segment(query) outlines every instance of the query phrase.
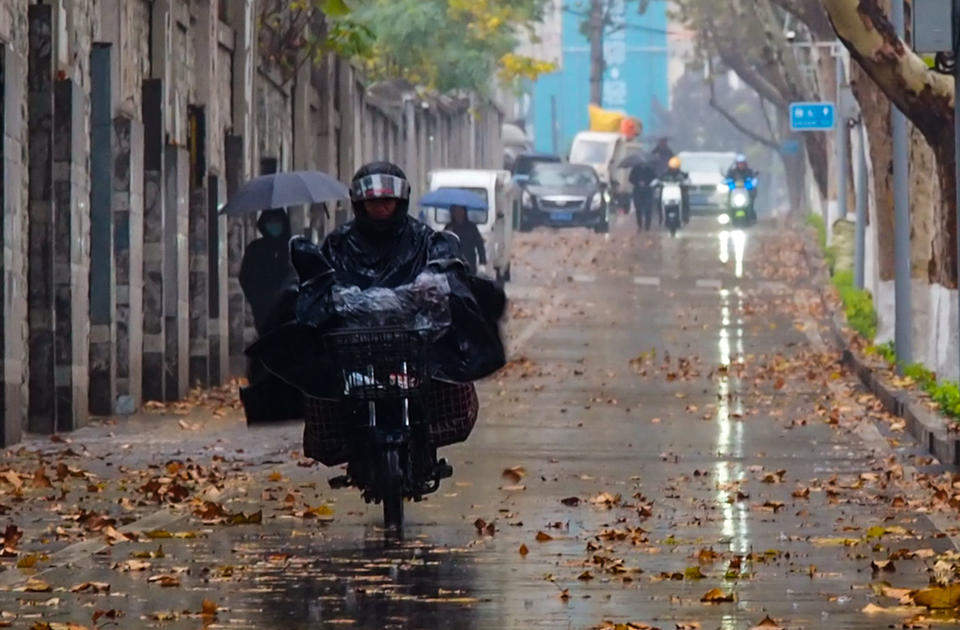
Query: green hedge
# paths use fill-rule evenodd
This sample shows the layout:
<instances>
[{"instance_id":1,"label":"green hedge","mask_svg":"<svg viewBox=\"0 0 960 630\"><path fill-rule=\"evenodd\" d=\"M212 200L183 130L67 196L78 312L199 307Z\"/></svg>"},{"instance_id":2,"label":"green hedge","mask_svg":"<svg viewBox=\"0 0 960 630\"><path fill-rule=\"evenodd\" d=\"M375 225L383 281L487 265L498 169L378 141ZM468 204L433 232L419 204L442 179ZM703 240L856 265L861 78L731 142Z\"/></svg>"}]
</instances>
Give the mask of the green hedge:
<instances>
[{"instance_id":1,"label":"green hedge","mask_svg":"<svg viewBox=\"0 0 960 630\"><path fill-rule=\"evenodd\" d=\"M855 288L853 278L853 271L843 270L834 274L832 281L837 290L844 305L848 324L867 340L872 340L876 336L877 316L870 291Z\"/></svg>"},{"instance_id":2,"label":"green hedge","mask_svg":"<svg viewBox=\"0 0 960 630\"><path fill-rule=\"evenodd\" d=\"M921 364L913 363L902 367L902 374L912 380L938 404L940 409L943 414L955 420L960 420L960 388L957 383L946 381L938 381L936 374ZM892 342L866 348L868 353L883 357L890 365L898 365Z\"/></svg>"}]
</instances>

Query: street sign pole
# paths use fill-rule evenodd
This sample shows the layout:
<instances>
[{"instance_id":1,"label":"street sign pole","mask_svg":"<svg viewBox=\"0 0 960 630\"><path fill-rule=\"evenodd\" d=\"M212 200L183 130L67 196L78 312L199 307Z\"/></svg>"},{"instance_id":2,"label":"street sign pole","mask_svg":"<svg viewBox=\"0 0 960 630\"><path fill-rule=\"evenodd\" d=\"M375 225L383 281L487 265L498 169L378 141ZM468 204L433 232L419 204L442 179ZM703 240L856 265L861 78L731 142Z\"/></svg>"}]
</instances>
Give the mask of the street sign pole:
<instances>
[{"instance_id":1,"label":"street sign pole","mask_svg":"<svg viewBox=\"0 0 960 630\"><path fill-rule=\"evenodd\" d=\"M907 134L906 118L896 106L891 104L892 150L893 155L894 223L895 314L895 352L900 363L906 365L913 362L911 333L912 329L911 316L910 222L909 208ZM897 36L902 40L905 36L904 11L904 0L893 0L891 4L891 19Z\"/></svg>"}]
</instances>

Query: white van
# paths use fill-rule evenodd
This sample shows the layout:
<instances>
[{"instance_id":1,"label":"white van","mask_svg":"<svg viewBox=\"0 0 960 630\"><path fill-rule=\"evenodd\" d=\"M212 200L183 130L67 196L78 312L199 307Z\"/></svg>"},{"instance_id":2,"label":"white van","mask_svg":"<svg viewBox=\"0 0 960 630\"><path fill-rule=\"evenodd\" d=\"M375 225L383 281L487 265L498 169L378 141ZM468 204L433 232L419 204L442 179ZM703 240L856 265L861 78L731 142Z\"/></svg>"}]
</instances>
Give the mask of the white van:
<instances>
[{"instance_id":1,"label":"white van","mask_svg":"<svg viewBox=\"0 0 960 630\"><path fill-rule=\"evenodd\" d=\"M484 240L487 256L488 273L499 283L509 281L511 273L510 257L515 217L519 216L519 188L513 183L510 171L500 170L457 169L438 169L428 173L428 185L431 191L446 188L464 189L479 195L487 201L488 212L470 210L467 217L476 224ZM425 207L421 209L421 219L435 230L443 230L450 221L449 210Z\"/></svg>"},{"instance_id":2,"label":"white van","mask_svg":"<svg viewBox=\"0 0 960 630\"><path fill-rule=\"evenodd\" d=\"M614 132L605 132L585 131L579 133L574 137L569 156L569 162L575 164L586 164L593 167L601 181L606 184L612 197L621 205L625 199L627 208L629 208L629 195L630 187L628 170L619 168L619 164L624 160L627 154L627 140L622 134Z\"/></svg>"}]
</instances>

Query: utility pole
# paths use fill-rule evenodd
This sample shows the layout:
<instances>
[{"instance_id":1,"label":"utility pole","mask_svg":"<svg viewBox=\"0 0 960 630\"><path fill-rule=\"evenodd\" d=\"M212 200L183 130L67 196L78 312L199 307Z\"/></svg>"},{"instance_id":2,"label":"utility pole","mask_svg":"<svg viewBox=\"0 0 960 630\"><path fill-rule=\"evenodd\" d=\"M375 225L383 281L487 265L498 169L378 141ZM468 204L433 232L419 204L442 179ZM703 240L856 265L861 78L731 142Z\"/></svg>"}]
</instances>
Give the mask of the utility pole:
<instances>
[{"instance_id":1,"label":"utility pole","mask_svg":"<svg viewBox=\"0 0 960 630\"><path fill-rule=\"evenodd\" d=\"M587 24L588 35L590 46L590 102L598 106L602 106L603 77L605 65L603 45L605 24L605 6L606 0L590 0L590 11Z\"/></svg>"},{"instance_id":2,"label":"utility pole","mask_svg":"<svg viewBox=\"0 0 960 630\"><path fill-rule=\"evenodd\" d=\"M847 126L847 122L843 92L846 83L845 78L845 68L842 44L838 43L836 50L836 82L837 140L836 145L838 174L838 192L837 207L839 219L845 219L847 214L847 178L849 165L848 160L849 155L848 144L849 131ZM828 222L828 234L833 233Z\"/></svg>"},{"instance_id":3,"label":"utility pole","mask_svg":"<svg viewBox=\"0 0 960 630\"><path fill-rule=\"evenodd\" d=\"M865 285L865 235L868 199L868 179L866 145L867 133L861 117L857 124L860 139L858 155L856 211L854 271L854 282L856 288L863 289Z\"/></svg>"},{"instance_id":4,"label":"utility pole","mask_svg":"<svg viewBox=\"0 0 960 630\"><path fill-rule=\"evenodd\" d=\"M900 363L906 365L913 362L911 333L912 327L911 316L910 224L908 178L907 123L905 116L895 105L891 104L891 118L893 150L893 183L895 220L894 229L895 286L895 352ZM892 0L891 18L896 34L901 40L905 38L904 9L904 0Z\"/></svg>"}]
</instances>

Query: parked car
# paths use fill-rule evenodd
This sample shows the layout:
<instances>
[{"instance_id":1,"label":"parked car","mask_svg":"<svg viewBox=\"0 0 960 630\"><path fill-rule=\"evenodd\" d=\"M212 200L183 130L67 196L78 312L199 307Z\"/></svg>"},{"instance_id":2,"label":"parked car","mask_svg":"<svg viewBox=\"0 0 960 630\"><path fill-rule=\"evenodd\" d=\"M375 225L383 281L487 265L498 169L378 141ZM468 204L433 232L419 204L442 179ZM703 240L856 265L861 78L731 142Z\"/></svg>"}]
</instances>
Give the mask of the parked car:
<instances>
[{"instance_id":1,"label":"parked car","mask_svg":"<svg viewBox=\"0 0 960 630\"><path fill-rule=\"evenodd\" d=\"M531 153L529 152L518 155L513 164L512 173L515 184L523 185L529 178L529 174L535 165L541 163L558 163L562 161L561 156L545 153Z\"/></svg>"},{"instance_id":2,"label":"parked car","mask_svg":"<svg viewBox=\"0 0 960 630\"><path fill-rule=\"evenodd\" d=\"M685 151L677 154L681 161L681 167L690 177L688 185L688 196L691 213L719 215L726 211L729 190L726 181L726 171L736 157L736 153L730 152L695 152Z\"/></svg>"},{"instance_id":3,"label":"parked car","mask_svg":"<svg viewBox=\"0 0 960 630\"><path fill-rule=\"evenodd\" d=\"M570 164L585 164L593 167L600 180L605 184L612 200L629 203L629 195L625 191L630 191L629 171L618 166L627 156L627 139L621 133L584 131L575 136L571 147L569 160Z\"/></svg>"},{"instance_id":4,"label":"parked car","mask_svg":"<svg viewBox=\"0 0 960 630\"><path fill-rule=\"evenodd\" d=\"M610 198L606 185L601 181L593 167L581 164L545 163L535 166L522 193L522 206L520 218L520 231L528 231L539 225L555 227L589 227L599 232L607 232L609 228Z\"/></svg>"},{"instance_id":5,"label":"parked car","mask_svg":"<svg viewBox=\"0 0 960 630\"><path fill-rule=\"evenodd\" d=\"M510 172L502 170L455 169L441 169L428 172L428 183L430 190L445 188L461 188L477 194L488 203L488 211L470 210L467 218L476 224L484 240L487 255L489 272L499 282L508 282L511 275L511 247L514 227L520 205L519 188L513 183ZM442 231L451 220L449 211L441 208L424 208L420 219L435 229Z\"/></svg>"}]
</instances>

